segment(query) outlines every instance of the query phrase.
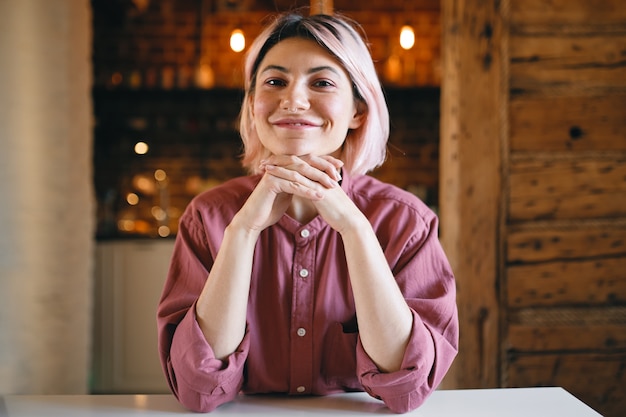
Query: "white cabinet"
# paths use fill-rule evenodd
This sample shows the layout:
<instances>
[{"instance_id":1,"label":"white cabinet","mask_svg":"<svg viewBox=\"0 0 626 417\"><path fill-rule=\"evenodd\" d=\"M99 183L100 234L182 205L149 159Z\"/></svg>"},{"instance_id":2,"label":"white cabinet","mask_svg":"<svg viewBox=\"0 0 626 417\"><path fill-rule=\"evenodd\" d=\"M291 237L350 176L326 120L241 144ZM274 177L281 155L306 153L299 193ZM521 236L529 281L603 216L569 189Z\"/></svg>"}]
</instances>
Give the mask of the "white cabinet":
<instances>
[{"instance_id":1,"label":"white cabinet","mask_svg":"<svg viewBox=\"0 0 626 417\"><path fill-rule=\"evenodd\" d=\"M168 269L174 243L173 239L153 240L106 241L97 243L95 263L95 301L92 392L97 393L165 393L169 390L160 366L157 347L156 310Z\"/></svg>"}]
</instances>

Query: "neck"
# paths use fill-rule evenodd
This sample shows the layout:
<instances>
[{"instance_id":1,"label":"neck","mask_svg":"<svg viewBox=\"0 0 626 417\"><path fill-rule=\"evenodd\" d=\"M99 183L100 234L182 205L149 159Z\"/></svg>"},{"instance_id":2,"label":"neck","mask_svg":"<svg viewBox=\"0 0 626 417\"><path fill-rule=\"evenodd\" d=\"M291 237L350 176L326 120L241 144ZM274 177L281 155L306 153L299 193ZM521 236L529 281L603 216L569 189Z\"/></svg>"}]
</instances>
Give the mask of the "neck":
<instances>
[{"instance_id":1,"label":"neck","mask_svg":"<svg viewBox=\"0 0 626 417\"><path fill-rule=\"evenodd\" d=\"M301 198L299 197L293 196L291 203L287 211L288 215L302 224L306 224L316 217L318 213L312 202L310 200Z\"/></svg>"}]
</instances>

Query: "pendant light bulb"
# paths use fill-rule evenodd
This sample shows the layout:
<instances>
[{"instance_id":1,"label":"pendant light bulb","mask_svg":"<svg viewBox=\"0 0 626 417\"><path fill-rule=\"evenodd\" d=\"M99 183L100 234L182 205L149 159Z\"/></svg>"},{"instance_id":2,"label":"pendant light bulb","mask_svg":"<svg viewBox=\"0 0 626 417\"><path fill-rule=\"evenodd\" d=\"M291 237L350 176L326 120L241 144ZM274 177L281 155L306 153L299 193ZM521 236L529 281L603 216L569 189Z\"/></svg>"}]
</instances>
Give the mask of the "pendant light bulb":
<instances>
[{"instance_id":1,"label":"pendant light bulb","mask_svg":"<svg viewBox=\"0 0 626 417\"><path fill-rule=\"evenodd\" d=\"M407 50L411 49L414 45L415 41L415 36L412 26L406 25L401 28L400 35L400 44L403 49Z\"/></svg>"},{"instance_id":2,"label":"pendant light bulb","mask_svg":"<svg viewBox=\"0 0 626 417\"><path fill-rule=\"evenodd\" d=\"M242 52L245 47L245 37L243 31L240 29L236 29L232 31L230 38L230 46L233 51L238 52Z\"/></svg>"}]
</instances>

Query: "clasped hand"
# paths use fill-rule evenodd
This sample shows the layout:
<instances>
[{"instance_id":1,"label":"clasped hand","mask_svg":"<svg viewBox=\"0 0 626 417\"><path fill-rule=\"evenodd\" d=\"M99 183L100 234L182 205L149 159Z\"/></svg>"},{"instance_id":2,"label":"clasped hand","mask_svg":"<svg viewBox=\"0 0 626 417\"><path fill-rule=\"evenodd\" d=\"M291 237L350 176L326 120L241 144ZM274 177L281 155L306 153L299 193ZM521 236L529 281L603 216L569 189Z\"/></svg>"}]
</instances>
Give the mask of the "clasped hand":
<instances>
[{"instance_id":1,"label":"clasped hand","mask_svg":"<svg viewBox=\"0 0 626 417\"><path fill-rule=\"evenodd\" d=\"M325 219L333 229L341 232L354 209L358 211L352 202L338 184L341 178L340 172L343 162L331 156L306 156L274 155L262 161L260 165L263 175L257 186L248 199L238 214L239 219L249 230L259 232L277 222L284 214L291 204L299 203L314 207L317 213Z\"/></svg>"}]
</instances>

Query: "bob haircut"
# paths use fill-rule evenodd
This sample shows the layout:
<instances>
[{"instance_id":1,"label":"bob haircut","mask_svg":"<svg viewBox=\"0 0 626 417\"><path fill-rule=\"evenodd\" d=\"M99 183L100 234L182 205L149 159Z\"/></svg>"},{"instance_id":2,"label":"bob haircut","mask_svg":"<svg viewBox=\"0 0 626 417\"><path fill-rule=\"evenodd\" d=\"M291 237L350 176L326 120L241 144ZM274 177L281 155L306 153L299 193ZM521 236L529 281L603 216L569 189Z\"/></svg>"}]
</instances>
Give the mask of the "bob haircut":
<instances>
[{"instance_id":1,"label":"bob haircut","mask_svg":"<svg viewBox=\"0 0 626 417\"><path fill-rule=\"evenodd\" d=\"M389 133L389 113L383 92L367 45L357 30L363 31L357 23L343 16L322 14L307 16L296 13L288 13L279 16L255 39L247 53L244 64L244 85L245 91L240 116L240 133L244 147L243 166L251 173L259 173L259 162L270 155L260 142L252 117L250 99L254 96L258 67L269 50L282 40L296 37L315 41L332 55L344 67L352 82L357 107L364 115L364 120L360 127L349 131L343 145L341 157L344 163L344 169L351 174L364 174L381 165L386 159L387 144Z\"/></svg>"}]
</instances>

